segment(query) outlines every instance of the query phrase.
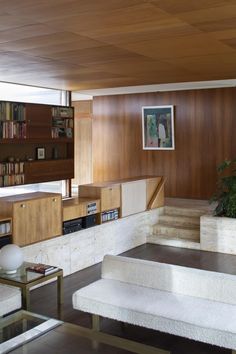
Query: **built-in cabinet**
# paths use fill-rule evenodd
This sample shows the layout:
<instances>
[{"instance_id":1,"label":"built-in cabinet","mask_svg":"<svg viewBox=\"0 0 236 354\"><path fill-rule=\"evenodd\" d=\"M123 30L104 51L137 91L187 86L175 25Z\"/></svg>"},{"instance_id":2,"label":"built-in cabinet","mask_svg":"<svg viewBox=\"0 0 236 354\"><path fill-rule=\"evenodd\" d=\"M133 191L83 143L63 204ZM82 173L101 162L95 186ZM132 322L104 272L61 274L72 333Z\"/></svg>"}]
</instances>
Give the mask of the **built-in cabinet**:
<instances>
[{"instance_id":1,"label":"built-in cabinet","mask_svg":"<svg viewBox=\"0 0 236 354\"><path fill-rule=\"evenodd\" d=\"M74 177L74 111L72 107L67 107L25 103L17 103L0 101L0 187L23 184L43 182L64 179L70 179Z\"/></svg>"},{"instance_id":2,"label":"built-in cabinet","mask_svg":"<svg viewBox=\"0 0 236 354\"><path fill-rule=\"evenodd\" d=\"M13 221L12 242L20 246L23 246L51 238L62 234L62 205L61 194L53 193L35 192L37 193L31 193L0 198L0 208L3 215L11 216Z\"/></svg>"},{"instance_id":3,"label":"built-in cabinet","mask_svg":"<svg viewBox=\"0 0 236 354\"><path fill-rule=\"evenodd\" d=\"M120 180L88 184L79 186L79 197L85 197L96 198L100 199L101 207L100 221L101 223L114 220L119 217L123 217L145 211L145 210L163 206L164 204L164 179L159 176L138 176L140 177L129 178Z\"/></svg>"},{"instance_id":4,"label":"built-in cabinet","mask_svg":"<svg viewBox=\"0 0 236 354\"><path fill-rule=\"evenodd\" d=\"M120 187L120 183L114 183L104 182L102 183L96 183L85 185L79 186L79 196L82 197L96 198L100 199L100 206L99 223L102 223L108 221L114 220L118 218L120 213L121 200Z\"/></svg>"},{"instance_id":5,"label":"built-in cabinet","mask_svg":"<svg viewBox=\"0 0 236 354\"><path fill-rule=\"evenodd\" d=\"M118 181L97 183L79 186L79 197L71 198L62 201L61 194L55 193L37 192L11 196L0 198L0 208L3 222L8 224L8 234L13 233L10 241L20 246L23 246L49 239L56 236L62 235L62 223L68 228L68 221L71 222L71 232L74 232L72 227L79 229L94 226L97 224L106 222L154 208L160 207L164 205L164 181L162 177L152 176L145 176L132 179L126 179Z\"/></svg>"}]
</instances>

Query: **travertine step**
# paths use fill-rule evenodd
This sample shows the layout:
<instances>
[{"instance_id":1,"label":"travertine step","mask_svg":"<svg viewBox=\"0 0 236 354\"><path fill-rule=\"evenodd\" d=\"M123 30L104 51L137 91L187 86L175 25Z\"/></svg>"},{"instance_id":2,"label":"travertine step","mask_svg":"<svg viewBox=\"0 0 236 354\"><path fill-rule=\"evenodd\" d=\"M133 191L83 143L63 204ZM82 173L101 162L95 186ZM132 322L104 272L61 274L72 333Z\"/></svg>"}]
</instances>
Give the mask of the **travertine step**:
<instances>
[{"instance_id":1,"label":"travertine step","mask_svg":"<svg viewBox=\"0 0 236 354\"><path fill-rule=\"evenodd\" d=\"M154 235L153 236L149 236L147 239L147 243L151 243L156 244L169 246L176 247L194 249L200 249L200 242L199 242L192 240L188 240L182 239L175 237L170 238L170 237L163 235L157 235L159 236Z\"/></svg>"},{"instance_id":2,"label":"travertine step","mask_svg":"<svg viewBox=\"0 0 236 354\"><path fill-rule=\"evenodd\" d=\"M167 225L160 223L157 224L153 226L153 235L157 235L155 236L162 235L167 236L170 238L175 238L175 237L183 239L193 240L198 241L200 238L200 225L188 226L189 227L179 226L175 226Z\"/></svg>"},{"instance_id":3,"label":"travertine step","mask_svg":"<svg viewBox=\"0 0 236 354\"><path fill-rule=\"evenodd\" d=\"M164 214L159 216L159 223L162 224L174 226L181 226L185 227L192 226L199 226L200 224L200 217L198 216L190 216L178 215Z\"/></svg>"},{"instance_id":4,"label":"travertine step","mask_svg":"<svg viewBox=\"0 0 236 354\"><path fill-rule=\"evenodd\" d=\"M164 209L164 214L180 216L195 217L199 217L202 215L207 214L207 210L190 208L186 208L170 206L165 206Z\"/></svg>"}]
</instances>

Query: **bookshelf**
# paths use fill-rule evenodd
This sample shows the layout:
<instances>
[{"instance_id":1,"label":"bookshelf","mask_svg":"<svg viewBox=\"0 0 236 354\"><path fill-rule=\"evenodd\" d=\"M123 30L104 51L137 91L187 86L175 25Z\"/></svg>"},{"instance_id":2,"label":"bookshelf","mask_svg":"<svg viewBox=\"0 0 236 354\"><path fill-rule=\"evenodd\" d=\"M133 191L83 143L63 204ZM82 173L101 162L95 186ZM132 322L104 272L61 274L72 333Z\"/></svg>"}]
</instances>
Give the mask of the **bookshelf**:
<instances>
[{"instance_id":1,"label":"bookshelf","mask_svg":"<svg viewBox=\"0 0 236 354\"><path fill-rule=\"evenodd\" d=\"M6 244L10 244L12 241L12 218L8 217L0 216L0 248L6 245Z\"/></svg>"},{"instance_id":2,"label":"bookshelf","mask_svg":"<svg viewBox=\"0 0 236 354\"><path fill-rule=\"evenodd\" d=\"M25 109L25 105L21 103L9 102L1 101L0 104L0 138L3 139L26 138L26 130Z\"/></svg>"},{"instance_id":3,"label":"bookshelf","mask_svg":"<svg viewBox=\"0 0 236 354\"><path fill-rule=\"evenodd\" d=\"M21 103L0 101L0 187L43 182L64 179L70 179L74 177L74 111L72 107L57 106L26 103ZM39 158L37 152L40 147L43 151L43 158Z\"/></svg>"},{"instance_id":4,"label":"bookshelf","mask_svg":"<svg viewBox=\"0 0 236 354\"><path fill-rule=\"evenodd\" d=\"M111 221L117 220L119 217L119 209L115 209L111 210L105 211L100 214L100 222L101 224L104 223Z\"/></svg>"},{"instance_id":5,"label":"bookshelf","mask_svg":"<svg viewBox=\"0 0 236 354\"><path fill-rule=\"evenodd\" d=\"M52 110L52 138L66 138L70 139L73 138L74 119L73 118L73 108L71 107L67 108L61 107L53 107Z\"/></svg>"}]
</instances>

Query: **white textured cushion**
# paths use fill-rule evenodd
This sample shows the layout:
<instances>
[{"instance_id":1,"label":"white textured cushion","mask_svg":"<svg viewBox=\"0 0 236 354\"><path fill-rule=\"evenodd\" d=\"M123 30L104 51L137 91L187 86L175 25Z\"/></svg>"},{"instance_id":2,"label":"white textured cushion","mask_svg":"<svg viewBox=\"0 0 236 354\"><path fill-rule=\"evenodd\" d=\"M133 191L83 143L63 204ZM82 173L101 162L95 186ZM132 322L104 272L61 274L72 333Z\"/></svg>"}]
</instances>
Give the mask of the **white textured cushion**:
<instances>
[{"instance_id":1,"label":"white textured cushion","mask_svg":"<svg viewBox=\"0 0 236 354\"><path fill-rule=\"evenodd\" d=\"M0 316L2 316L8 313L18 309L21 308L21 292L19 288L14 287L0 284Z\"/></svg>"},{"instance_id":2,"label":"white textured cushion","mask_svg":"<svg viewBox=\"0 0 236 354\"><path fill-rule=\"evenodd\" d=\"M125 257L108 255L104 257L102 265L102 279L111 279L152 288L162 290L168 291L180 294L199 297L232 304L236 304L236 276L232 275L209 271L180 266Z\"/></svg>"},{"instance_id":3,"label":"white textured cushion","mask_svg":"<svg viewBox=\"0 0 236 354\"><path fill-rule=\"evenodd\" d=\"M231 349L236 349L236 306L189 296L178 294L126 283L114 280L101 279L78 291L73 294L73 307L76 309L121 321L157 330L216 345Z\"/></svg>"}]
</instances>

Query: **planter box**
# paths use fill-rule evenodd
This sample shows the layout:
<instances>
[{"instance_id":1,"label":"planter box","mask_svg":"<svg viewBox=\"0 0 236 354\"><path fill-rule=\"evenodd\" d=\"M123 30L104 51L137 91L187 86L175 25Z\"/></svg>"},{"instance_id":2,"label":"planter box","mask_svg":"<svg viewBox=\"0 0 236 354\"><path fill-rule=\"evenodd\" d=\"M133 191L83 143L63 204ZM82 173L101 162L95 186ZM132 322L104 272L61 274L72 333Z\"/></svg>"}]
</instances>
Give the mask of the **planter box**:
<instances>
[{"instance_id":1,"label":"planter box","mask_svg":"<svg viewBox=\"0 0 236 354\"><path fill-rule=\"evenodd\" d=\"M216 252L231 254L236 255L236 218L217 217L210 215L203 215L201 218L200 234L200 238L201 250Z\"/></svg>"}]
</instances>

